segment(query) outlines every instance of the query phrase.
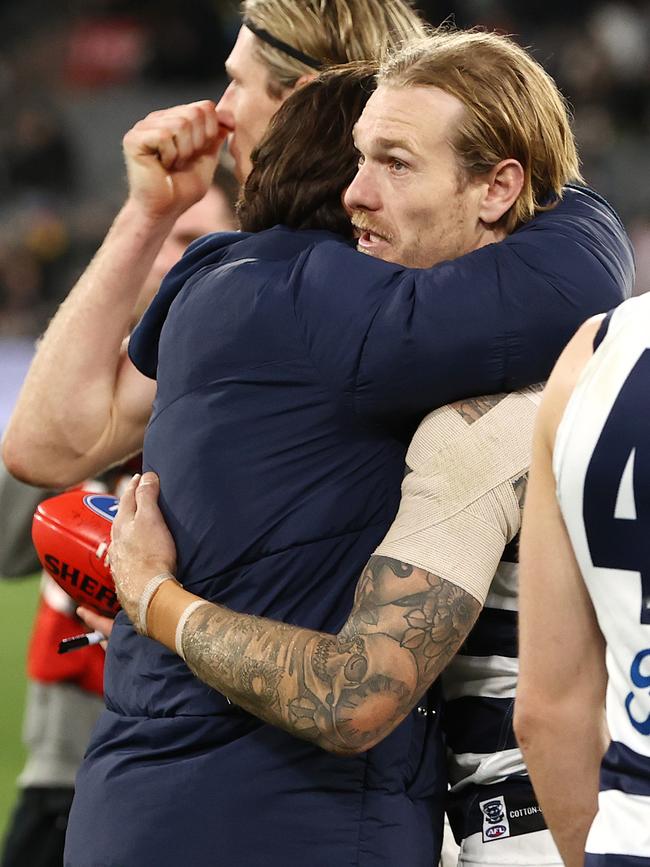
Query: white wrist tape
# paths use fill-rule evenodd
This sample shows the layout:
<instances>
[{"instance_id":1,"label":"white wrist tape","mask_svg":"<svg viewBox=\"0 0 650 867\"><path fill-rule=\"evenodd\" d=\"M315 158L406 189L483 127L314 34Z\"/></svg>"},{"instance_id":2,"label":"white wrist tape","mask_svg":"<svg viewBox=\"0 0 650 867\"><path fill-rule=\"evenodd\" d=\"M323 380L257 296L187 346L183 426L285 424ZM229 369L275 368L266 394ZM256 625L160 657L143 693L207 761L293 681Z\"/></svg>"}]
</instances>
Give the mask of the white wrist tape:
<instances>
[{"instance_id":1,"label":"white wrist tape","mask_svg":"<svg viewBox=\"0 0 650 867\"><path fill-rule=\"evenodd\" d=\"M138 604L138 622L137 626L138 630L142 635L147 636L147 613L153 597L160 586L166 581L171 580L177 583L174 575L169 572L164 572L150 579L145 586Z\"/></svg>"},{"instance_id":2,"label":"white wrist tape","mask_svg":"<svg viewBox=\"0 0 650 867\"><path fill-rule=\"evenodd\" d=\"M526 473L530 464L533 427L540 395L531 389L508 395L470 425L456 408L447 406L433 412L420 424L407 453L407 465L411 471L405 476L402 486L402 499L396 519L375 553L425 569L459 586L483 603L505 546L520 530L520 505L512 483Z\"/></svg>"},{"instance_id":3,"label":"white wrist tape","mask_svg":"<svg viewBox=\"0 0 650 867\"><path fill-rule=\"evenodd\" d=\"M201 599L192 602L185 608L178 621L175 633L175 646L177 654L185 661L185 657L183 649L183 633L186 625L189 618L196 609L205 604L207 604L207 600Z\"/></svg>"}]
</instances>

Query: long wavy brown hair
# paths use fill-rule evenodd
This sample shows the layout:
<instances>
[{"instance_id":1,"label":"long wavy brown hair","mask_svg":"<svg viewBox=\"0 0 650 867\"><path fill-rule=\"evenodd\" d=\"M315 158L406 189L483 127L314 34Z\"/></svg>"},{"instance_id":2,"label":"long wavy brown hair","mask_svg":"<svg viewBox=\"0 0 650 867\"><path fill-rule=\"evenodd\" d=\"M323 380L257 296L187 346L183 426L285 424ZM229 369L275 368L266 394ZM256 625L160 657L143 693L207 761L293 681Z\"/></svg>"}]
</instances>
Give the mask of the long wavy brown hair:
<instances>
[{"instance_id":1,"label":"long wavy brown hair","mask_svg":"<svg viewBox=\"0 0 650 867\"><path fill-rule=\"evenodd\" d=\"M355 63L330 69L299 89L285 101L273 118L265 136L251 155L253 168L246 181L237 209L241 227L244 231L260 231L281 223L293 229L324 229L352 238L350 222L342 203L342 192L350 183L356 172L358 156L352 141L353 128L375 86L376 65L367 63Z\"/></svg>"}]
</instances>

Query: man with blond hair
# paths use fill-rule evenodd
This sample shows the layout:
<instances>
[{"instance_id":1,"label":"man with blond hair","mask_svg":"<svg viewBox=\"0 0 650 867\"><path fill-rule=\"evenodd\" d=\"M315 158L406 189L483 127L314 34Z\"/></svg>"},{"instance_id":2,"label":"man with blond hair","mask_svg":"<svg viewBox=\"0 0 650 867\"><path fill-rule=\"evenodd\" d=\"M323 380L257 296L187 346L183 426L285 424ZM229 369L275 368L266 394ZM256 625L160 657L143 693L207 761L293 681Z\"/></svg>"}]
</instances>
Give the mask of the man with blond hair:
<instances>
[{"instance_id":1,"label":"man with blond hair","mask_svg":"<svg viewBox=\"0 0 650 867\"><path fill-rule=\"evenodd\" d=\"M328 625L342 622L349 609L351 588L340 562L323 551L361 526L381 536L388 524L370 511L375 480L392 500L397 467L369 464L346 500L335 486L327 537L316 556L310 546L319 529L304 510L325 479L340 483L335 468L304 462L306 502L292 498L272 514L280 535L247 540L247 555L218 593L210 593L208 576L181 572L185 591L169 578L177 557L155 507L157 484L150 476L131 487L123 505L112 556L124 607L138 629L181 655L200 678L248 712L311 743L304 744L223 706L236 737L222 744L229 796L238 791L238 810L252 819L239 863L290 863L307 856L313 863L430 864L435 854L407 832L430 787L436 770L435 697L420 698L462 642L479 611L506 544L518 533L520 485L528 464L527 432L536 401L534 392L462 402L427 416L410 447L401 513L363 573L352 612L336 635ZM361 354L352 358L353 403L374 422L364 430L373 443L385 428L394 449L396 429L429 398L433 371L436 398L466 395L468 369L477 388L505 389L548 373L548 367L522 374L528 347L539 343L558 351L564 336L588 308L629 291L632 259L622 228L608 206L588 191L568 190L566 202L551 206L579 168L564 104L543 70L507 39L483 34L443 34L398 55L386 65L355 132L360 169L344 197L358 231L358 249L393 266L368 262L366 274L381 275L380 303L371 316ZM508 686L476 730L497 737L458 786L467 797L460 835L474 836L473 821L485 815L483 849L464 852L467 863L558 864L554 850L527 851L520 838L539 830L498 818L498 807L515 814L536 815L536 808L506 801L526 776L516 757L494 755L508 729ZM161 413L150 459L159 468L165 493L165 516L175 531L180 562L188 563L186 526L197 524L203 562L229 562L228 545L243 533L234 516L254 515L287 486L274 460L264 464L265 497L251 503L245 492L192 482L198 508L185 516L173 511L186 489L182 457L163 446L168 415ZM193 688L179 659L173 668L160 648L176 697L157 703L161 665L114 692L112 716L129 715L127 693L141 684L157 705L133 725L134 746L111 757L110 718L91 750L80 792L99 774L112 787L131 777L131 763L145 768L147 748L159 774L179 748L207 761L200 744L154 743L186 705ZM363 280L351 288L342 275L366 273L355 252L340 246L299 262L302 289L328 300L323 312L345 310L369 289ZM357 345L340 339L335 356L326 353L329 322L323 317L308 341L326 372ZM309 800L309 828L319 821L325 830L308 856L309 841L282 804L294 804ZM134 361L151 370L146 334L161 311L154 309L135 342ZM222 838L233 864L233 830L222 825L231 805L222 797L216 802ZM246 592L246 610L263 617L321 623L312 631L239 613ZM373 394L373 377L387 366L393 373L388 394ZM564 324L548 316L559 300L568 298L574 314ZM233 779L232 757L247 737L252 749ZM259 258L244 257L227 265L229 282ZM338 785L315 792L314 781L336 769ZM209 493L211 527L217 516L222 532L213 535L201 523ZM209 464L233 453L215 438ZM114 653L124 658L126 618L122 618ZM477 320L494 333L488 343L474 340ZM428 348L428 364L413 364L413 346ZM144 585L160 576L156 592L142 603ZM283 586L268 598L268 569ZM312 744L348 757L346 763L313 749ZM162 791L151 815L170 807ZM512 656L498 680L515 677ZM332 854L333 836L343 841L340 859ZM360 523L348 523L353 497ZM80 796L76 830L87 810ZM218 267L201 278L220 279ZM355 784L361 754L365 771ZM339 819L349 801L349 821ZM186 172L190 153L180 154ZM304 593L305 581L319 592ZM350 569L359 550L345 560ZM345 328L359 325L350 315ZM535 215L534 231L524 225Z\"/></svg>"},{"instance_id":2,"label":"man with blond hair","mask_svg":"<svg viewBox=\"0 0 650 867\"><path fill-rule=\"evenodd\" d=\"M226 63L226 71L231 81L217 107L220 122L229 133L229 150L234 159L237 177L242 182L251 170L250 153L263 134L272 115L289 95L324 68L353 61L381 60L387 51L426 34L426 26L411 7L409 0L310 0L304 3L293 0L244 0L242 7L243 23L234 47Z\"/></svg>"}]
</instances>

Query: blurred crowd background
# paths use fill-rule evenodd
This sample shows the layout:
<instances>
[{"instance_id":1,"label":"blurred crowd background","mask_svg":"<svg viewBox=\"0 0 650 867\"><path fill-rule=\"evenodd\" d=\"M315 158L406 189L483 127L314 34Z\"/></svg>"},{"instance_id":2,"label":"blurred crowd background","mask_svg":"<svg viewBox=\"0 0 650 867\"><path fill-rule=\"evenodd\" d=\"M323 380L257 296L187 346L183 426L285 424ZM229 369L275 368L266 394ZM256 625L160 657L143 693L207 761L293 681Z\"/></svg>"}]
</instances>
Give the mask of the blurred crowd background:
<instances>
[{"instance_id":1,"label":"blurred crowd background","mask_svg":"<svg viewBox=\"0 0 650 867\"><path fill-rule=\"evenodd\" d=\"M224 87L223 63L238 31L237 2L227 0L0 0L0 370L0 432L36 338L99 244L126 190L119 141L130 125L150 110L200 98L218 98ZM452 16L459 26L482 25L512 34L529 49L554 77L572 105L586 180L614 203L635 243L638 267L637 292L650 289L650 4L647 0L527 0L460 0L446 4L424 0L415 4L434 25Z\"/></svg>"}]
</instances>

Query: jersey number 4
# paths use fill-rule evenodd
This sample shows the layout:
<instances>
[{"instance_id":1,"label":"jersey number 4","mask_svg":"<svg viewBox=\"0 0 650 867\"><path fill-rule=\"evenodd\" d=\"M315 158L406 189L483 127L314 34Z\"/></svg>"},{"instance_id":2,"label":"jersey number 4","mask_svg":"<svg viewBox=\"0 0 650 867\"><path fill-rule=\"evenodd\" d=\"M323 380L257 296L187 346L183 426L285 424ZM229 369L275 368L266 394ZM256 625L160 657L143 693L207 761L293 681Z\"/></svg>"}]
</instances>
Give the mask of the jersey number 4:
<instances>
[{"instance_id":1,"label":"jersey number 4","mask_svg":"<svg viewBox=\"0 0 650 867\"><path fill-rule=\"evenodd\" d=\"M583 515L589 549L594 566L635 571L641 574L641 623L650 625L650 350L645 350L631 371L615 401L596 445L586 473L584 488ZM630 491L633 496L626 498L626 491Z\"/></svg>"}]
</instances>

